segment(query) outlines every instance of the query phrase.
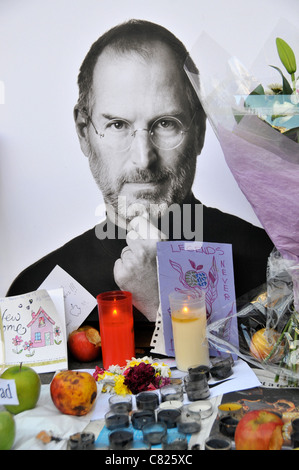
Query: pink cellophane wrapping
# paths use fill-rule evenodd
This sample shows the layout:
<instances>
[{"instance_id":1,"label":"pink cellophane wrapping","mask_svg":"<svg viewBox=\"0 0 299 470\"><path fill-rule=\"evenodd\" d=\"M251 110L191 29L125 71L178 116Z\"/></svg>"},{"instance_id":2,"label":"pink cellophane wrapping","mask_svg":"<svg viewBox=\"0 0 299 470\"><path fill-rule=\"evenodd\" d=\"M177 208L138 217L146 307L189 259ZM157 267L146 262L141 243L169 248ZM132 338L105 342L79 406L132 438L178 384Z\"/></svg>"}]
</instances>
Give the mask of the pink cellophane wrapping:
<instances>
[{"instance_id":1,"label":"pink cellophane wrapping","mask_svg":"<svg viewBox=\"0 0 299 470\"><path fill-rule=\"evenodd\" d=\"M275 291L274 295L271 285L273 279L265 276L267 283L268 301L273 299L273 295L294 302L295 309L299 312L299 144L265 122L264 118L274 114L271 107L258 111L245 107L244 103L249 94L261 83L266 86L262 78L257 78L250 74L240 61L226 52L204 32L199 39L191 54L199 70L199 75L189 72L187 64L185 70L198 95L212 127L222 148L226 162L239 186L252 207L259 220L271 239L276 249L269 258L270 268L275 267L274 279L280 279L281 273L287 273L292 281L293 290L281 296L281 292L275 283ZM220 319L219 324L210 325L208 336L212 343L226 351L235 352L256 365L260 363L247 354L245 355L232 344L225 344L219 333L222 324ZM287 119L299 115L299 93L291 96L294 104ZM281 369L277 364L262 364L262 366L279 374ZM273 309L267 309L264 304L260 309L266 308L267 325L273 320ZM289 376L299 378L299 370L293 368L286 370ZM299 33L293 31L293 44L299 45ZM283 32L278 33L274 32L273 36L285 37ZM291 342L288 356L291 352L295 343ZM289 286L288 282L283 281L283 286ZM276 44L271 38L273 50ZM248 333L248 346L251 338ZM264 68L271 64L265 62ZM277 83L281 77L277 75ZM238 318L242 321L242 313ZM291 99L289 94L286 98ZM279 264L277 269L277 259Z\"/></svg>"}]
</instances>

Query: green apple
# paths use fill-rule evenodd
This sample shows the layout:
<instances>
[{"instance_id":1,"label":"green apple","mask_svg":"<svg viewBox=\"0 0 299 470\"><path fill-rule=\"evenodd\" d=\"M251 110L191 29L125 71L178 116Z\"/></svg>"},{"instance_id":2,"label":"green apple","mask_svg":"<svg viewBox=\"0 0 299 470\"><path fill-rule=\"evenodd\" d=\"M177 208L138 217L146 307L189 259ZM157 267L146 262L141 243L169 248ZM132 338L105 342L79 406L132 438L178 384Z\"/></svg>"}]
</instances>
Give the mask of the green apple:
<instances>
[{"instance_id":1,"label":"green apple","mask_svg":"<svg viewBox=\"0 0 299 470\"><path fill-rule=\"evenodd\" d=\"M0 450L10 450L14 444L15 436L16 431L14 418L10 412L4 410L0 410Z\"/></svg>"},{"instance_id":2,"label":"green apple","mask_svg":"<svg viewBox=\"0 0 299 470\"><path fill-rule=\"evenodd\" d=\"M10 367L5 370L1 376L2 379L11 380L15 380L16 389L19 402L19 405L5 405L6 410L7 410L14 414L17 414L23 411L31 409L35 407L39 398L40 394L41 386L41 382L39 376L32 368L20 365Z\"/></svg>"}]
</instances>

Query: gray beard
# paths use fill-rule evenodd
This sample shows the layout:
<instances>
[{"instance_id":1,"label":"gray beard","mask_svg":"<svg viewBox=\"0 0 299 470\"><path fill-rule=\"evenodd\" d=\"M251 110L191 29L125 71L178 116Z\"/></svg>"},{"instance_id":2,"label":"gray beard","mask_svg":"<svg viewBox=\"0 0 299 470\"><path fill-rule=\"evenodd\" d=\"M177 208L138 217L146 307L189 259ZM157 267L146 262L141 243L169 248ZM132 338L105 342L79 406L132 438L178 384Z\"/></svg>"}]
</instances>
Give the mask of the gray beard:
<instances>
[{"instance_id":1,"label":"gray beard","mask_svg":"<svg viewBox=\"0 0 299 470\"><path fill-rule=\"evenodd\" d=\"M137 215L150 214L156 218L163 217L169 207L173 204L177 204L181 205L190 194L195 175L196 165L196 156L193 149L187 149L178 166L175 170L167 168L146 169L142 170L138 169L122 176L116 180L112 189L104 167L97 155L90 148L89 161L90 168L95 181L103 196L106 205L112 206L114 212L128 222ZM160 190L153 192L139 191L136 195L135 199L129 206L125 196L120 196L121 187L126 183L145 183L151 181L155 181L161 184L168 183L168 190L161 201Z\"/></svg>"}]
</instances>

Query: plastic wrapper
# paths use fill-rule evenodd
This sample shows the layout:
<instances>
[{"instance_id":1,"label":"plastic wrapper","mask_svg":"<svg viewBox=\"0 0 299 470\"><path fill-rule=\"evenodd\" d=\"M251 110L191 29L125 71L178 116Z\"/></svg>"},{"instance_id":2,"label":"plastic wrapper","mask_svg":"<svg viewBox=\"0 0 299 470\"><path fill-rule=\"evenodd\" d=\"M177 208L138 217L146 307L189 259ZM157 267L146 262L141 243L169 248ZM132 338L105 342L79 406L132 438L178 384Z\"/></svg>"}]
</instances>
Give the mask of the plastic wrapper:
<instances>
[{"instance_id":1,"label":"plastic wrapper","mask_svg":"<svg viewBox=\"0 0 299 470\"><path fill-rule=\"evenodd\" d=\"M299 260L299 96L299 84L292 95L256 95L252 93L265 81L265 87L273 77L279 82L281 78L279 72L268 64L279 62L277 53L258 68L264 72L269 70L269 77L259 76L249 72L239 59L230 55L211 39L207 34L203 33L191 53L199 71L199 75L189 71L187 62L185 70L197 93L223 151L225 159L240 188L251 205L256 215L276 247L285 258ZM273 33L270 42L271 50L276 53L275 36L290 36L278 27L278 31ZM299 31L292 31L291 43L298 47L299 41ZM279 132L283 120L285 132ZM283 103L286 105L283 111L278 109ZM292 131L292 136L287 135L287 131ZM299 59L299 49L296 54Z\"/></svg>"},{"instance_id":2,"label":"plastic wrapper","mask_svg":"<svg viewBox=\"0 0 299 470\"><path fill-rule=\"evenodd\" d=\"M199 70L200 75L190 71L186 62L185 70L197 93L223 151L225 159L235 179L276 248L269 258L268 270L265 274L265 284L247 295L248 300L238 299L237 314L239 335L235 343L226 341L223 334L225 319L210 324L208 328L208 340L217 350L236 354L256 366L271 370L276 376L277 381L283 376L294 385L299 382L298 364L299 360L298 322L299 302L299 79L292 69L292 87L286 85L285 76L276 65L279 58L275 46L275 37L284 38L296 48L295 53L298 58L299 32L290 25L283 23L278 25L256 61L263 75L250 71L235 57L231 56L205 33L201 35L191 54ZM281 83L281 92L265 93L262 84L266 86L274 80Z\"/></svg>"},{"instance_id":3,"label":"plastic wrapper","mask_svg":"<svg viewBox=\"0 0 299 470\"><path fill-rule=\"evenodd\" d=\"M209 325L207 332L209 343L216 349L226 354L235 354L258 368L263 368L273 373L277 383L280 379L287 381L289 385L298 386L299 380L299 315L294 306L294 296L293 269L296 267L292 261L285 260L277 250L273 250L269 258L266 283L249 293L238 301L237 315L238 327L238 337L235 342L225 340L222 331L226 320L222 319Z\"/></svg>"}]
</instances>

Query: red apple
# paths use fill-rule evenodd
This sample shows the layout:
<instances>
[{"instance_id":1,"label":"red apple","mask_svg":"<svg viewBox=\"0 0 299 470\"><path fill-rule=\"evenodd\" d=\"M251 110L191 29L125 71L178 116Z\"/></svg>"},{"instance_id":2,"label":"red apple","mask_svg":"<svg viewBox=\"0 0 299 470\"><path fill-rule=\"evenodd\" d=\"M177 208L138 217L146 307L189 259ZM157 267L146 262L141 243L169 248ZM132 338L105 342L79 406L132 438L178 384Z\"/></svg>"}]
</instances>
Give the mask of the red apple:
<instances>
[{"instance_id":1,"label":"red apple","mask_svg":"<svg viewBox=\"0 0 299 470\"><path fill-rule=\"evenodd\" d=\"M78 360L82 362L88 362L94 360L99 357L101 348L101 338L98 330L90 326L85 325L79 328L71 333L68 338L68 346L70 351L74 357Z\"/></svg>"},{"instance_id":2,"label":"red apple","mask_svg":"<svg viewBox=\"0 0 299 470\"><path fill-rule=\"evenodd\" d=\"M254 410L245 414L238 423L235 433L235 442L236 450L280 450L283 443L283 437L282 432L283 422L281 418L276 414L266 410Z\"/></svg>"}]
</instances>

